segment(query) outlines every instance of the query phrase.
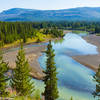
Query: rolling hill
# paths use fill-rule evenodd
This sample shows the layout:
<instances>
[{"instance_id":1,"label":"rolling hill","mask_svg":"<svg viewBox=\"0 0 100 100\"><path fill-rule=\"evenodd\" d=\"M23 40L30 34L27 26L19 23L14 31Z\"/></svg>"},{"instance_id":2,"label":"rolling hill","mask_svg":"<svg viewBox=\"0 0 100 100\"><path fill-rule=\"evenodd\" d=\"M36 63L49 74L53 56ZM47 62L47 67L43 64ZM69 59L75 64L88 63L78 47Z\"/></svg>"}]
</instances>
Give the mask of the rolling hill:
<instances>
[{"instance_id":1,"label":"rolling hill","mask_svg":"<svg viewBox=\"0 0 100 100\"><path fill-rule=\"evenodd\" d=\"M57 10L44 10L28 9L18 8L14 8L7 10L4 11L0 13L0 21L62 21L62 20L66 21L64 20L69 21L100 21L100 7L82 7L78 8L67 9Z\"/></svg>"}]
</instances>

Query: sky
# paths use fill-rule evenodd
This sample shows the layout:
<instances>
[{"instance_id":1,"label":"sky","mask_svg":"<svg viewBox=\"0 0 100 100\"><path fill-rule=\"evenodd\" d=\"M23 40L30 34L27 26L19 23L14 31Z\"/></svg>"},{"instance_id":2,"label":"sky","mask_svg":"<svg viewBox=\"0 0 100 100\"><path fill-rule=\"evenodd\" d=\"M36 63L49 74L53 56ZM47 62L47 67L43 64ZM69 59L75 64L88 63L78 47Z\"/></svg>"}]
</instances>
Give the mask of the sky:
<instances>
[{"instance_id":1,"label":"sky","mask_svg":"<svg viewBox=\"0 0 100 100\"><path fill-rule=\"evenodd\" d=\"M64 9L70 8L81 7L100 7L100 0L0 0L0 12L3 12L1 11L6 10L12 8L25 8L34 9L49 10Z\"/></svg>"}]
</instances>

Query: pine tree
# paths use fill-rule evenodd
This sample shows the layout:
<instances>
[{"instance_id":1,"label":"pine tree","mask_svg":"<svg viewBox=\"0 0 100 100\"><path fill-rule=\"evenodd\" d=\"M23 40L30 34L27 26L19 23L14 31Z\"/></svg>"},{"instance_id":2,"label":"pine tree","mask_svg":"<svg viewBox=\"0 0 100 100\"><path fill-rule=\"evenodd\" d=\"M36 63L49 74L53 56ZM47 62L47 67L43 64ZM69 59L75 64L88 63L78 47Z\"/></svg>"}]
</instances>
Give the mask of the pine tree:
<instances>
[{"instance_id":1,"label":"pine tree","mask_svg":"<svg viewBox=\"0 0 100 100\"><path fill-rule=\"evenodd\" d=\"M56 68L54 60L55 54L54 53L54 49L53 51L51 41L49 41L49 45L48 43L46 54L47 58L46 65L46 69L44 73L47 75L44 77L45 89L44 93L45 99L46 100L55 100L60 96L58 94L57 81L58 80L56 76L57 75Z\"/></svg>"},{"instance_id":2,"label":"pine tree","mask_svg":"<svg viewBox=\"0 0 100 100\"><path fill-rule=\"evenodd\" d=\"M12 88L14 88L16 90L17 94L17 95L22 96L29 96L33 93L34 89L34 83L30 81L33 79L29 76L30 69L29 71L29 66L28 62L25 58L25 54L22 45L20 49L21 50L19 50L16 63L16 67L13 71L12 74L13 72L11 83Z\"/></svg>"},{"instance_id":3,"label":"pine tree","mask_svg":"<svg viewBox=\"0 0 100 100\"><path fill-rule=\"evenodd\" d=\"M73 100L72 96L70 99L71 100Z\"/></svg>"},{"instance_id":4,"label":"pine tree","mask_svg":"<svg viewBox=\"0 0 100 100\"><path fill-rule=\"evenodd\" d=\"M94 76L94 80L96 81L96 89L93 94L95 96L93 97L98 97L99 99L97 100L100 100L100 64L98 70Z\"/></svg>"},{"instance_id":5,"label":"pine tree","mask_svg":"<svg viewBox=\"0 0 100 100\"><path fill-rule=\"evenodd\" d=\"M8 64L4 62L2 57L1 50L0 53L0 97L3 97L8 96L8 92L6 90L7 86L7 82L8 78L6 74L8 70Z\"/></svg>"}]
</instances>

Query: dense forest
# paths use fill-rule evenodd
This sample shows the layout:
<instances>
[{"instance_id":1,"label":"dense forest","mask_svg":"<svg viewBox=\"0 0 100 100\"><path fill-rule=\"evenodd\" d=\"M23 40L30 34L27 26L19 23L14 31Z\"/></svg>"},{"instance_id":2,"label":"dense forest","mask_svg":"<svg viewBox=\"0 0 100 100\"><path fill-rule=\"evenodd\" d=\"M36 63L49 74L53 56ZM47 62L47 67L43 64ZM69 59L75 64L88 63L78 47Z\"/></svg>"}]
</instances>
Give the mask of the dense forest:
<instances>
[{"instance_id":1,"label":"dense forest","mask_svg":"<svg viewBox=\"0 0 100 100\"><path fill-rule=\"evenodd\" d=\"M5 44L13 43L13 42L18 40L23 39L24 44L26 42L28 38L32 38L31 39L35 37L37 37L38 42L42 41L42 37L45 35L46 36L48 34L50 34L55 37L63 37L63 32L62 30L58 30L57 28L46 29L42 26L43 25L38 23L24 22L0 22L0 46L3 46Z\"/></svg>"},{"instance_id":2,"label":"dense forest","mask_svg":"<svg viewBox=\"0 0 100 100\"><path fill-rule=\"evenodd\" d=\"M100 33L100 22L69 22L64 21L60 22L0 22L0 46L3 46L5 44L13 43L13 42L18 40L23 39L24 44L26 42L28 38L32 38L31 39L35 37L38 37L38 42L41 42L42 41L41 37L42 39L43 35L51 34L52 36L57 37L63 37L63 35L64 35L62 30L78 30L87 31L91 33Z\"/></svg>"}]
</instances>

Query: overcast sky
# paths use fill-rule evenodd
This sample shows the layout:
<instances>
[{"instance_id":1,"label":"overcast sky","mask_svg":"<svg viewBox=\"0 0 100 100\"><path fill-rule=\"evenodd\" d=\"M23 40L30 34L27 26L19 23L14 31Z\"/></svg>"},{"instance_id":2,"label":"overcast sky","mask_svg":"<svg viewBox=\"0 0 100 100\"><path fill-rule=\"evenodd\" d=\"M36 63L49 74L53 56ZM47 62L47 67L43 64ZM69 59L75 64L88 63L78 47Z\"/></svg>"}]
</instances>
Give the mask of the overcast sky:
<instances>
[{"instance_id":1,"label":"overcast sky","mask_svg":"<svg viewBox=\"0 0 100 100\"><path fill-rule=\"evenodd\" d=\"M62 9L72 8L79 7L100 7L100 0L0 0L0 12L4 10L6 10L12 8L24 8L37 9L41 9L45 10L43 9L47 10Z\"/></svg>"}]
</instances>

